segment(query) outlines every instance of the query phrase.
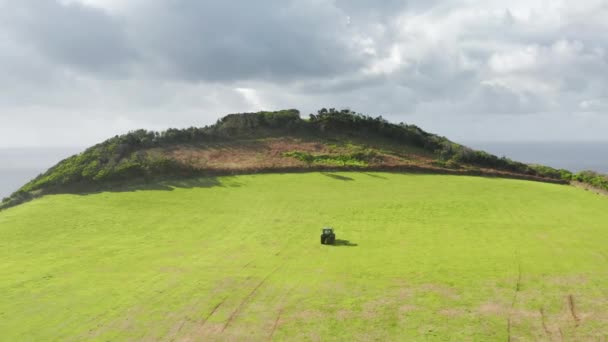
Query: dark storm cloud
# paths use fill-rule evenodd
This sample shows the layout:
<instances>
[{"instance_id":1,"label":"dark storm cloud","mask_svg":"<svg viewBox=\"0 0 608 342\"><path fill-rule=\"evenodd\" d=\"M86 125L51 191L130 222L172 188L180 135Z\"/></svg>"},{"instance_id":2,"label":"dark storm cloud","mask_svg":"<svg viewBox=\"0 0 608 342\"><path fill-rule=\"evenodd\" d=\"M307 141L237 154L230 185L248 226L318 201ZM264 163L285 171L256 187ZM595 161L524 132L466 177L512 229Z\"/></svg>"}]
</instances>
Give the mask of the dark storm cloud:
<instances>
[{"instance_id":1,"label":"dark storm cloud","mask_svg":"<svg viewBox=\"0 0 608 342\"><path fill-rule=\"evenodd\" d=\"M130 28L137 38L143 52L147 55L152 55L178 77L191 80L207 80L214 81L248 79L286 79L316 77L328 77L355 70L363 65L366 56L357 49L357 42L352 36L357 33L348 23L345 13L323 3L277 0L260 2L231 0L223 1L199 1L178 0L172 1L145 3L137 9L137 15Z\"/></svg>"},{"instance_id":2,"label":"dark storm cloud","mask_svg":"<svg viewBox=\"0 0 608 342\"><path fill-rule=\"evenodd\" d=\"M5 2L2 6L4 29L10 30L14 37L59 63L100 74L122 71L131 64L131 72L139 71L148 75L194 81L230 81L246 79L265 79L269 80L317 77L328 77L354 71L363 66L367 57L358 45L356 29L349 23L346 13L328 3L273 0L263 2L223 1L195 1L185 0L140 2L128 12L113 16L106 11L78 3L61 3L53 1L24 0L17 2Z\"/></svg>"},{"instance_id":3,"label":"dark storm cloud","mask_svg":"<svg viewBox=\"0 0 608 342\"><path fill-rule=\"evenodd\" d=\"M36 53L41 54L62 65L99 73L114 72L134 58L135 52L126 38L121 22L117 19L112 17L102 10L75 3L63 5L54 1L42 0L20 0L0 2L0 17L3 23L0 27L8 32L24 46L34 48Z\"/></svg>"}]
</instances>

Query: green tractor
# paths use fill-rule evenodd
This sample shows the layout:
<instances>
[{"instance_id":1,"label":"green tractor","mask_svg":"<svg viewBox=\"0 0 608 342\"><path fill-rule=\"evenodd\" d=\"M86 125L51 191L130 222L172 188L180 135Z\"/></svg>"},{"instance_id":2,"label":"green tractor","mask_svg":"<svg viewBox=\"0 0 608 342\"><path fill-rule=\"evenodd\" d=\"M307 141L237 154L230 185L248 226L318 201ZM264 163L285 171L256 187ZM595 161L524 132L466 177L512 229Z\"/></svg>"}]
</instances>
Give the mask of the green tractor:
<instances>
[{"instance_id":1,"label":"green tractor","mask_svg":"<svg viewBox=\"0 0 608 342\"><path fill-rule=\"evenodd\" d=\"M322 233L320 237L321 241L321 244L325 244L332 245L334 244L336 239L335 237L335 233L333 232L333 228L330 227L326 227L322 229Z\"/></svg>"}]
</instances>

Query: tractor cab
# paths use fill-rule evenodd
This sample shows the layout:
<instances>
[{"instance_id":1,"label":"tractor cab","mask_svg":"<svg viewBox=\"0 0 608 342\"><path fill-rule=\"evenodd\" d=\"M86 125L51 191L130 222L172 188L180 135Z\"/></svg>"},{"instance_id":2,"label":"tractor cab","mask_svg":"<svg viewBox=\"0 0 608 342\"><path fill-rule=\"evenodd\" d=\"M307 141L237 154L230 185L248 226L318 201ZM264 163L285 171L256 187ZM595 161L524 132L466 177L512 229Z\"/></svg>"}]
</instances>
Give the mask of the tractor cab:
<instances>
[{"instance_id":1,"label":"tractor cab","mask_svg":"<svg viewBox=\"0 0 608 342\"><path fill-rule=\"evenodd\" d=\"M321 240L321 244L334 244L335 242L335 234L332 227L325 227L322 229Z\"/></svg>"}]
</instances>

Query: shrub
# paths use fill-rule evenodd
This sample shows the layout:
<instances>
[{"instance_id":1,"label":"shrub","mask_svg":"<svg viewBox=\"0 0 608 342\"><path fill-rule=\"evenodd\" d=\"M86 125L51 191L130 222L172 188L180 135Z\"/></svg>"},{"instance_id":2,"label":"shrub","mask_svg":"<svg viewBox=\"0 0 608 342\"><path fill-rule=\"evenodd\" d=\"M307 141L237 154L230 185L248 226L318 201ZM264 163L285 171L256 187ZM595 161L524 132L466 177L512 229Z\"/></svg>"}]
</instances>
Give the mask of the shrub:
<instances>
[{"instance_id":1,"label":"shrub","mask_svg":"<svg viewBox=\"0 0 608 342\"><path fill-rule=\"evenodd\" d=\"M282 155L286 157L292 157L305 162L309 165L312 164L350 166L367 166L369 162L373 161L378 157L375 151L366 150L364 151L356 152L349 154L345 154L327 155L325 154L313 155L309 153L297 151L287 152Z\"/></svg>"},{"instance_id":2,"label":"shrub","mask_svg":"<svg viewBox=\"0 0 608 342\"><path fill-rule=\"evenodd\" d=\"M608 175L601 174L593 171L585 170L587 171L582 171L572 176L572 179L581 182L588 184L600 189L608 190Z\"/></svg>"}]
</instances>

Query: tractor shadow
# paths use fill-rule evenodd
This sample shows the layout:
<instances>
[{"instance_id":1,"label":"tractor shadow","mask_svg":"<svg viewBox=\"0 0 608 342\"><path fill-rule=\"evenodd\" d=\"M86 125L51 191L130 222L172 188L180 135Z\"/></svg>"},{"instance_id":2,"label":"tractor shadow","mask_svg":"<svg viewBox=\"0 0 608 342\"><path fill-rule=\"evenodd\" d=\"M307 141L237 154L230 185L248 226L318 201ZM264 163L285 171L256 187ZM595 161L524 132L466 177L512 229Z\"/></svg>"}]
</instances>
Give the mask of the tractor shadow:
<instances>
[{"instance_id":1,"label":"tractor shadow","mask_svg":"<svg viewBox=\"0 0 608 342\"><path fill-rule=\"evenodd\" d=\"M348 240L338 239L337 238L332 246L339 247L345 246L348 247L355 247L359 245L356 243L351 242Z\"/></svg>"}]
</instances>

